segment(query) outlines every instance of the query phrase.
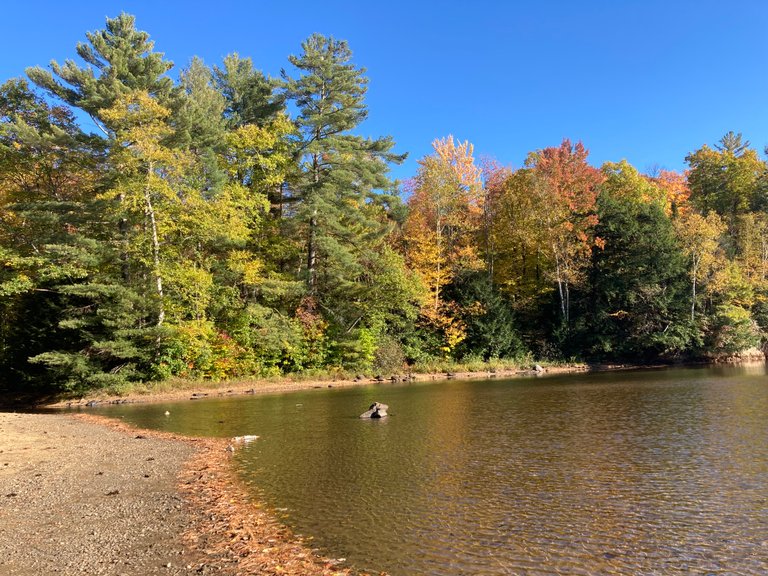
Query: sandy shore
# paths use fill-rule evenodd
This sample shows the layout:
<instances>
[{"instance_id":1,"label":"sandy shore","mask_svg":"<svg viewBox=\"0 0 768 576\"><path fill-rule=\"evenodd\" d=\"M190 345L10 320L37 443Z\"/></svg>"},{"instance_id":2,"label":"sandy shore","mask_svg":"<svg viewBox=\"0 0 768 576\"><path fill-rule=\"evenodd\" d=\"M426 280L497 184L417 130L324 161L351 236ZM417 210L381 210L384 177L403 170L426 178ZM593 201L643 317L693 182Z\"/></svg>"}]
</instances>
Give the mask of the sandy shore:
<instances>
[{"instance_id":1,"label":"sandy shore","mask_svg":"<svg viewBox=\"0 0 768 576\"><path fill-rule=\"evenodd\" d=\"M244 575L249 574L338 575L351 573L335 561L318 555L290 533L244 489L232 469L226 440L190 438L154 431L138 430L116 421L88 414L32 414L0 412L0 573L4 576L37 576L42 574L147 576L160 575ZM93 396L73 402L62 402L57 405L83 406L89 402L161 402L226 395L274 393L317 388L375 385L376 379L318 381L252 381L188 387L157 393L121 396ZM454 378L509 377L521 374L517 370L494 373L456 373ZM417 374L411 379L423 381L444 379L446 374ZM584 371L584 367L551 368L547 372Z\"/></svg>"},{"instance_id":2,"label":"sandy shore","mask_svg":"<svg viewBox=\"0 0 768 576\"><path fill-rule=\"evenodd\" d=\"M183 437L161 432L134 429L120 422L88 414L25 414L0 411L0 572L3 576L74 575L246 575L267 574L310 575L338 575L351 573L336 562L318 555L285 528L247 492L234 473L226 440ZM221 395L280 392L303 389L368 385L372 380L225 383L218 388L203 386L157 394L122 397L97 397L100 402L120 401L155 402ZM549 373L585 371L586 366L547 369ZM458 373L455 378L490 377L489 373ZM416 380L445 379L445 374L417 375ZM519 372L497 373L496 377L518 376Z\"/></svg>"},{"instance_id":3,"label":"sandy shore","mask_svg":"<svg viewBox=\"0 0 768 576\"><path fill-rule=\"evenodd\" d=\"M334 562L316 555L249 497L232 471L225 440L184 438L165 433L136 430L121 423L89 415L65 415L0 413L0 573L5 576L74 575L120 575L124 576L240 574L336 575L349 573Z\"/></svg>"},{"instance_id":4,"label":"sandy shore","mask_svg":"<svg viewBox=\"0 0 768 576\"><path fill-rule=\"evenodd\" d=\"M97 391L83 398L46 404L49 407L57 408L70 407L84 407L90 405L108 403L122 403L169 402L187 400L197 400L207 397L219 397L252 394L270 394L312 389L339 388L380 384L384 385L399 381L421 382L452 379L511 378L515 377L536 376L536 372L532 370L505 370L473 372L439 373L415 373L408 375L385 376L380 379L369 378L312 380L293 380L286 378L275 380L257 380L231 381L219 383L193 382L173 389L151 390L146 393L131 393L120 395L108 395ZM577 364L569 366L546 367L541 374L561 374L599 370L612 370L628 368L633 366L612 366L590 367L584 364Z\"/></svg>"}]
</instances>

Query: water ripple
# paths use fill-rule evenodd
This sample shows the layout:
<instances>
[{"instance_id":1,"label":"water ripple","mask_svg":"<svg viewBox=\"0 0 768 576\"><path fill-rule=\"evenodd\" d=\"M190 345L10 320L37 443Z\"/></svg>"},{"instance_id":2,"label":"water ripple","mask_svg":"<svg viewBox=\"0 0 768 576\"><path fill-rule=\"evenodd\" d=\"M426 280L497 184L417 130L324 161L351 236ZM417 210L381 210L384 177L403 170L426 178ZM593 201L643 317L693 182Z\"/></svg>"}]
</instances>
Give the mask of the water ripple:
<instances>
[{"instance_id":1,"label":"water ripple","mask_svg":"<svg viewBox=\"0 0 768 576\"><path fill-rule=\"evenodd\" d=\"M679 574L768 575L768 388L765 375L700 369L592 375L531 380L439 383L435 385L389 386L206 404L218 420L232 422L231 434L258 434L262 438L237 453L243 475L274 508L286 508L285 521L335 557L343 556L360 569L390 572L393 576L436 575L674 575ZM383 422L362 422L355 416L375 399L390 405L392 416ZM188 417L198 425L206 416L202 413ZM205 410L203 403L193 403L187 410ZM293 408L296 402L304 404L300 413Z\"/></svg>"}]
</instances>

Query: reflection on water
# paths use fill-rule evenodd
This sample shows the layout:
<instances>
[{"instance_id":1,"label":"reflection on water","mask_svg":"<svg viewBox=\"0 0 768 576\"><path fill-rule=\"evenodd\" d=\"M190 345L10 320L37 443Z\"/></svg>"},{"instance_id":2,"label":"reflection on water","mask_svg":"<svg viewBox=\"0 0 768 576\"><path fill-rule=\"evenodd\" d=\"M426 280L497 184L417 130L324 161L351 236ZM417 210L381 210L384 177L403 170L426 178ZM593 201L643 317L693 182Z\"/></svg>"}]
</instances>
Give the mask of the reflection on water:
<instances>
[{"instance_id":1,"label":"reflection on water","mask_svg":"<svg viewBox=\"0 0 768 576\"><path fill-rule=\"evenodd\" d=\"M121 406L107 409L137 424L191 434L226 436L257 434L262 438L237 453L238 466L259 497L283 512L285 521L330 555L346 557L356 567L398 575L615 574L768 574L768 379L763 365L756 369L718 368L593 374L525 380L452 382L325 391L150 406ZM380 422L356 418L374 400L389 404L391 417Z\"/></svg>"}]
</instances>

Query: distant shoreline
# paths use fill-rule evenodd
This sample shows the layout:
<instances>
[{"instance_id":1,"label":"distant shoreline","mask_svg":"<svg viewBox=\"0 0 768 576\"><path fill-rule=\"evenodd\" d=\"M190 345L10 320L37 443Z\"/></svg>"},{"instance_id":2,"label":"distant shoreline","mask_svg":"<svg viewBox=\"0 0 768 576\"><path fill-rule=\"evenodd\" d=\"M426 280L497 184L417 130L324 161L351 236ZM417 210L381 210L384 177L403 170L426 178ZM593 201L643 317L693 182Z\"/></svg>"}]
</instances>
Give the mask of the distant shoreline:
<instances>
[{"instance_id":1,"label":"distant shoreline","mask_svg":"<svg viewBox=\"0 0 768 576\"><path fill-rule=\"evenodd\" d=\"M345 388L380 384L383 385L400 382L424 382L445 380L484 379L495 378L504 379L545 375L642 368L642 366L626 365L602 365L597 368L584 364L545 367L538 373L533 369L501 369L493 371L464 371L452 373L440 372L401 374L377 378L338 378L294 380L287 377L276 380L261 379L228 381L217 383L197 381L186 383L182 387L152 391L144 393L131 392L123 395L109 395L96 391L82 398L74 400L59 400L55 402L40 404L40 408L83 408L96 405L131 403L160 403L190 400L199 400L205 398L269 394L332 388Z\"/></svg>"},{"instance_id":2,"label":"distant shoreline","mask_svg":"<svg viewBox=\"0 0 768 576\"><path fill-rule=\"evenodd\" d=\"M290 375L277 378L249 378L217 382L197 380L179 381L170 384L162 382L156 389L150 385L121 394L110 394L103 390L96 390L80 398L66 399L47 399L36 401L6 401L0 396L0 409L4 406L10 409L84 409L89 407L111 404L162 403L248 395L278 394L316 389L341 388L376 385L385 385L400 382L426 382L448 380L489 379L493 378L508 379L562 374L668 368L677 364L635 364L611 363L599 364L573 363L575 364L544 366L539 373L535 369L509 368L448 372L401 373L378 377L335 377L331 375L305 379L300 376L294 380ZM767 361L764 357L746 356L699 362L689 362L678 365L685 366L736 364L763 364Z\"/></svg>"}]
</instances>

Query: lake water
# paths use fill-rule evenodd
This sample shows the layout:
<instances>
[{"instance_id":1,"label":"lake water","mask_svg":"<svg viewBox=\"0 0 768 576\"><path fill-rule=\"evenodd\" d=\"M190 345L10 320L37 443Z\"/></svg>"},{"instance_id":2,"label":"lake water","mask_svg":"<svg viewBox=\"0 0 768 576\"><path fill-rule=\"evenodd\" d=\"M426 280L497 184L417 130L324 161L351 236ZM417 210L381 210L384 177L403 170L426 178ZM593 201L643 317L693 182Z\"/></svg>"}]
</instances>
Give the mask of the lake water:
<instances>
[{"instance_id":1,"label":"lake water","mask_svg":"<svg viewBox=\"0 0 768 576\"><path fill-rule=\"evenodd\" d=\"M454 381L311 391L261 397L241 397L172 404L115 406L98 410L141 426L197 435L228 436L255 434L261 438L236 452L236 463L250 487L289 525L331 557L344 557L353 567L400 576L428 575L590 574L768 574L768 379L764 365L748 367L677 369L589 374L507 380ZM390 418L379 421L357 419L373 400L390 404Z\"/></svg>"}]
</instances>

